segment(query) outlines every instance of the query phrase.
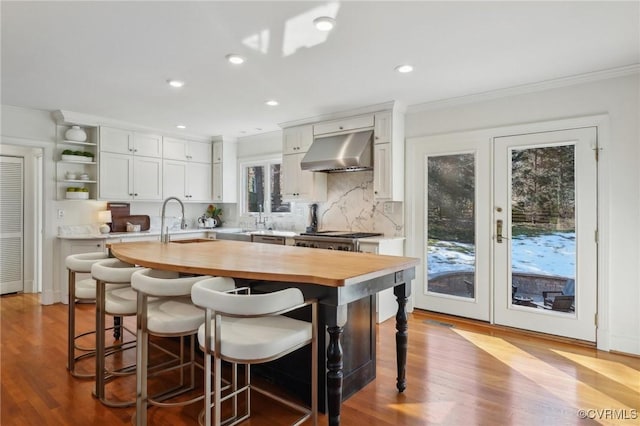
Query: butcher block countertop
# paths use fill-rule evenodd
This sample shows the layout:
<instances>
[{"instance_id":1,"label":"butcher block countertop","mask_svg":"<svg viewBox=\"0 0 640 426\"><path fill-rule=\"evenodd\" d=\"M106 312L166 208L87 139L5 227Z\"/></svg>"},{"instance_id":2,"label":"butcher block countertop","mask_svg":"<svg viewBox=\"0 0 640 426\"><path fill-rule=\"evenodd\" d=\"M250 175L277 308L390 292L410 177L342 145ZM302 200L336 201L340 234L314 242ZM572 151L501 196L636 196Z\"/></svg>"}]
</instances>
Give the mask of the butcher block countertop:
<instances>
[{"instance_id":1,"label":"butcher block countertop","mask_svg":"<svg viewBox=\"0 0 640 426\"><path fill-rule=\"evenodd\" d=\"M213 240L200 242L182 243L177 242L161 243L156 241L115 243L110 245L112 254L123 261L151 268L198 274L260 280L318 284L330 287L340 287L359 283L395 272L415 267L420 261L416 258L378 255L365 253L327 250L281 245L258 244L236 241Z\"/></svg>"}]
</instances>

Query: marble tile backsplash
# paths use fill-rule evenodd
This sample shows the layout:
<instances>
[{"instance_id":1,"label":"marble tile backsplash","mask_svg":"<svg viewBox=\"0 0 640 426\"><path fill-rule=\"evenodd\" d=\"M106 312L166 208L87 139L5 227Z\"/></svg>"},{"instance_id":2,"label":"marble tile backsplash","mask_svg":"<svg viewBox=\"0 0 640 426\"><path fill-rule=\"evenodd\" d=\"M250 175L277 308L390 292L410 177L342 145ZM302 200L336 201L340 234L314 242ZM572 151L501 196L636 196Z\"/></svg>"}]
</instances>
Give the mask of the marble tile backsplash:
<instances>
[{"instance_id":1,"label":"marble tile backsplash","mask_svg":"<svg viewBox=\"0 0 640 426\"><path fill-rule=\"evenodd\" d=\"M320 229L330 229L355 231L378 232L382 233L386 236L404 236L404 223L403 202L389 202L375 201L373 191L373 171L362 171L359 172L332 173L328 175L328 201L318 205L318 220Z\"/></svg>"},{"instance_id":2,"label":"marble tile backsplash","mask_svg":"<svg viewBox=\"0 0 640 426\"><path fill-rule=\"evenodd\" d=\"M403 202L383 202L374 200L373 187L373 171L362 171L359 172L332 173L328 175L328 194L327 201L318 203L318 229L323 230L377 232L381 233L388 237L397 236L405 236ZM267 215L267 227L279 230L287 230L299 232L304 232L309 223L309 203L292 203L291 213ZM251 229L255 227L255 216L247 215L236 215L235 219L226 221L224 226L237 226L243 228ZM234 211L230 209L227 218L234 217Z\"/></svg>"}]
</instances>

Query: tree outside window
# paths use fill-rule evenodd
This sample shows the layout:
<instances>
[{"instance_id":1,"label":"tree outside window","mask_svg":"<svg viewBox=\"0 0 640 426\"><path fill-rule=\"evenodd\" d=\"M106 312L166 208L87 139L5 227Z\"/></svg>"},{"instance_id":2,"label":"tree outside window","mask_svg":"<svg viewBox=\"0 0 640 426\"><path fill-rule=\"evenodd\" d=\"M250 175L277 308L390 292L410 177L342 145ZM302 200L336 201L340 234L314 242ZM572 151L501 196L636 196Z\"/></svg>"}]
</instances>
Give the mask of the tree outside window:
<instances>
[{"instance_id":1,"label":"tree outside window","mask_svg":"<svg viewBox=\"0 0 640 426\"><path fill-rule=\"evenodd\" d=\"M283 202L281 193L282 183L281 162L275 161L265 161L248 164L243 165L244 213L257 213L261 211L265 213L288 213L292 210L289 202Z\"/></svg>"}]
</instances>

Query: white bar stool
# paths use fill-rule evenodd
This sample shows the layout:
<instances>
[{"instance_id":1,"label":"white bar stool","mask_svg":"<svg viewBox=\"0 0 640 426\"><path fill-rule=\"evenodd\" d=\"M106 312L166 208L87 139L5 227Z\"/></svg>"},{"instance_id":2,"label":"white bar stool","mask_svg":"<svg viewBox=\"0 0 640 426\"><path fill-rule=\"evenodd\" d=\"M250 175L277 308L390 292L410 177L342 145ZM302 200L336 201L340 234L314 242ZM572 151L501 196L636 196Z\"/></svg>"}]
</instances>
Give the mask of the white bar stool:
<instances>
[{"instance_id":1,"label":"white bar stool","mask_svg":"<svg viewBox=\"0 0 640 426\"><path fill-rule=\"evenodd\" d=\"M76 371L75 362L91 356L95 356L95 346L91 347L81 346L77 344L77 340L89 334L95 333L95 330L84 332L76 335L75 327L76 303L95 303L96 297L96 281L90 278L77 280L77 274L87 274L91 273L91 268L94 263L107 258L107 254L103 252L93 252L89 253L76 254L67 256L65 260L65 264L68 270L68 287L69 295L68 318L68 359L67 368L72 376L82 378L91 378L95 377L95 373L80 373ZM76 357L76 350L84 352Z\"/></svg>"},{"instance_id":2,"label":"white bar stool","mask_svg":"<svg viewBox=\"0 0 640 426\"><path fill-rule=\"evenodd\" d=\"M130 287L131 277L133 273L143 268L112 258L92 264L91 273L96 282L96 330L104 330L105 322L105 315L120 316L131 316L136 314L136 292ZM105 367L105 358L107 354L105 348L105 336L103 331L96 335L96 381L94 394L104 405L112 407L126 407L135 405L135 400L123 401L107 400L105 389L106 381L115 377L134 373L134 366L126 367L117 371L107 371ZM106 291L107 284L120 284L121 286L112 290Z\"/></svg>"},{"instance_id":3,"label":"white bar stool","mask_svg":"<svg viewBox=\"0 0 640 426\"><path fill-rule=\"evenodd\" d=\"M176 402L164 402L170 398L195 389L195 334L205 318L204 311L193 304L190 297L192 286L198 282L207 279L214 280L219 291L231 290L236 287L232 278L214 278L207 276L199 276L185 277L176 272L151 269L142 269L134 273L131 278L131 286L137 293L137 399L135 419L136 425L147 425L147 405L153 405L163 407L188 405L204 399L203 394L187 400ZM147 380L149 375L148 362L148 344L150 335L162 337L180 337L180 356L177 364L161 371L169 371L179 369L180 384L152 397L148 395ZM184 339L190 336L190 359L185 362L183 353ZM185 384L184 367L189 367L189 381ZM157 302L148 304L149 295L157 297Z\"/></svg>"},{"instance_id":4,"label":"white bar stool","mask_svg":"<svg viewBox=\"0 0 640 426\"><path fill-rule=\"evenodd\" d=\"M224 421L225 426L235 425L250 417L250 393L252 389L279 402L302 412L303 416L293 424L298 425L310 417L313 425L317 425L318 398L317 303L315 299L305 301L302 292L298 289L292 288L265 294L240 294L224 293L212 288L209 279L197 283L193 286L191 295L193 303L206 309L205 323L198 330L199 343L205 354L205 426L211 426L211 356L214 356L214 425L221 426L221 402L233 397L234 411L236 404L235 398L239 393L246 392L246 413L230 422ZM308 344L311 346L312 359L310 368L311 382L311 409L289 401L251 384L250 377L250 364L264 363L280 358ZM245 364L245 385L237 390L235 382L233 390L222 397L221 392L221 360ZM298 309L311 304L312 318L311 323L291 318L282 314Z\"/></svg>"}]
</instances>

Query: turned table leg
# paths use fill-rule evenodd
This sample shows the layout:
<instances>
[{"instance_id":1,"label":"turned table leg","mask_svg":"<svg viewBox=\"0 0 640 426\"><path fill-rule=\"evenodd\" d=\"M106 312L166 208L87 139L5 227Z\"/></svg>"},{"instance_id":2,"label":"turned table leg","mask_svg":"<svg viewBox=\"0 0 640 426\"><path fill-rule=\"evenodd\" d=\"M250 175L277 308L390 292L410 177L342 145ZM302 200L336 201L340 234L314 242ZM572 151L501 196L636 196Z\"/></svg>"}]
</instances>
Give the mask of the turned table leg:
<instances>
[{"instance_id":1,"label":"turned table leg","mask_svg":"<svg viewBox=\"0 0 640 426\"><path fill-rule=\"evenodd\" d=\"M396 386L399 392L403 392L406 388L406 367L408 343L408 320L406 310L406 306L408 299L408 294L406 294L406 284L402 284L394 287L394 293L397 299L398 309L396 316L396 344L397 366L397 381Z\"/></svg>"}]
</instances>

